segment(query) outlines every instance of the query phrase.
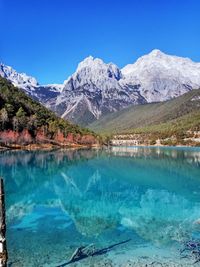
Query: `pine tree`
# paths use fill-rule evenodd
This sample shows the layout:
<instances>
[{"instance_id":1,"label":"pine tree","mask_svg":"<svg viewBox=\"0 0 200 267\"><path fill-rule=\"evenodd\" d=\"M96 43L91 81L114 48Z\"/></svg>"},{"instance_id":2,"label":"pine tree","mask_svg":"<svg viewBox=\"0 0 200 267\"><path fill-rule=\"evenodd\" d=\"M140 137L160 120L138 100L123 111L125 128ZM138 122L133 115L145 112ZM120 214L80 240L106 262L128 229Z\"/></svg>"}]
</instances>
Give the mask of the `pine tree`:
<instances>
[{"instance_id":1,"label":"pine tree","mask_svg":"<svg viewBox=\"0 0 200 267\"><path fill-rule=\"evenodd\" d=\"M27 120L26 113L22 107L20 107L17 112L16 115L16 117L18 121L18 125L19 129L17 130L21 130L25 128L26 128L27 124Z\"/></svg>"}]
</instances>

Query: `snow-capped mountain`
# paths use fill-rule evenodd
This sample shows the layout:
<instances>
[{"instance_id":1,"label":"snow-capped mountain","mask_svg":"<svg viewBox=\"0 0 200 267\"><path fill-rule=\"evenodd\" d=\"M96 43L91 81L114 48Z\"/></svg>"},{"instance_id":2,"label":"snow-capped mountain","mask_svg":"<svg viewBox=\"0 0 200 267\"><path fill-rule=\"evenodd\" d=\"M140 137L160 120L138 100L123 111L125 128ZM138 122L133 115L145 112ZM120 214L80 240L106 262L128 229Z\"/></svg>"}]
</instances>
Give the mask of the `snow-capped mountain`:
<instances>
[{"instance_id":1,"label":"snow-capped mountain","mask_svg":"<svg viewBox=\"0 0 200 267\"><path fill-rule=\"evenodd\" d=\"M13 84L14 85L21 88L29 90L31 88L35 87L39 85L36 79L32 77L27 75L24 73L19 73L11 67L9 66L7 66L1 63L0 66L0 75L5 78L11 81Z\"/></svg>"},{"instance_id":2,"label":"snow-capped mountain","mask_svg":"<svg viewBox=\"0 0 200 267\"><path fill-rule=\"evenodd\" d=\"M64 86L59 84L45 85L40 85L34 77L29 76L24 73L19 73L11 67L0 63L0 76L10 81L13 85L22 89L30 96L34 99L42 103L46 103L49 99L57 97L63 87Z\"/></svg>"},{"instance_id":3,"label":"snow-capped mountain","mask_svg":"<svg viewBox=\"0 0 200 267\"><path fill-rule=\"evenodd\" d=\"M138 84L141 95L145 98L147 102L155 102L167 100L180 95L192 89L196 89L200 87L200 63L196 63L192 61L188 58L182 58L180 57L167 55L159 50L155 49L151 53L140 58L133 64L130 64L126 66L121 70L124 77L124 82L127 86Z\"/></svg>"},{"instance_id":4,"label":"snow-capped mountain","mask_svg":"<svg viewBox=\"0 0 200 267\"><path fill-rule=\"evenodd\" d=\"M50 103L49 107L63 117L75 122L80 123L85 125L94 120L98 119L101 115L124 108L132 104L138 104L163 101L176 97L192 89L200 88L200 63L193 63L190 59L167 55L158 50L153 50L151 53L140 58L133 64L129 64L121 70L112 63L106 64L100 59L95 59L91 56L87 58L79 64L77 69L73 75L68 78L65 82L63 90L56 100Z\"/></svg>"},{"instance_id":5,"label":"snow-capped mountain","mask_svg":"<svg viewBox=\"0 0 200 267\"><path fill-rule=\"evenodd\" d=\"M137 85L126 86L126 85L120 83L120 81L123 77L119 68L113 63L106 64L102 60L97 58L95 59L90 56L80 63L75 73L66 80L64 86L63 90L54 103L49 106L64 118L66 118L74 122L85 125L97 119L104 114L121 109L131 104L145 103L145 99L140 94L137 90Z\"/></svg>"},{"instance_id":6,"label":"snow-capped mountain","mask_svg":"<svg viewBox=\"0 0 200 267\"><path fill-rule=\"evenodd\" d=\"M120 70L115 64L111 63L106 64L100 59L89 56L79 64L74 74L69 77L63 84L41 85L34 78L22 73L18 73L10 67L0 64L0 75L8 79L15 85L23 89L28 94L42 103L62 117L83 125L86 125L97 119L104 114L122 109L132 104L138 104L163 101L179 96L192 89L200 88L200 63L196 63L189 59L175 56L167 55L157 49L146 55L142 56L134 63L126 66Z\"/></svg>"}]
</instances>

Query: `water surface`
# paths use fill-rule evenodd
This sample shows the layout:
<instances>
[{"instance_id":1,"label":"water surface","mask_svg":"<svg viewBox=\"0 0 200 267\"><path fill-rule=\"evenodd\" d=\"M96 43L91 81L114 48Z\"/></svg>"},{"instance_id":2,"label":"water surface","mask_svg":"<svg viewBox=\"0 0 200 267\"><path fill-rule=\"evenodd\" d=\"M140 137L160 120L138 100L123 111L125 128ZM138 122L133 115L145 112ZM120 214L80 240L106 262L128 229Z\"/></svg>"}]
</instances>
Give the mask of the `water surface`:
<instances>
[{"instance_id":1,"label":"water surface","mask_svg":"<svg viewBox=\"0 0 200 267\"><path fill-rule=\"evenodd\" d=\"M98 250L126 241L128 242L114 246L110 251L97 256L88 258L68 266L126 266L127 262L131 262L132 266L141 266L143 261L151 263L156 260L177 263L173 266L188 266L192 263L192 259L181 259L179 251L184 241L200 238L200 224L197 223L200 218L200 148L180 148L116 147L109 150L61 150L50 152L40 152L8 151L0 154L0 174L5 178L7 214L7 240L10 263L15 267L58 266L67 262L75 249L83 245L93 243Z\"/></svg>"}]
</instances>

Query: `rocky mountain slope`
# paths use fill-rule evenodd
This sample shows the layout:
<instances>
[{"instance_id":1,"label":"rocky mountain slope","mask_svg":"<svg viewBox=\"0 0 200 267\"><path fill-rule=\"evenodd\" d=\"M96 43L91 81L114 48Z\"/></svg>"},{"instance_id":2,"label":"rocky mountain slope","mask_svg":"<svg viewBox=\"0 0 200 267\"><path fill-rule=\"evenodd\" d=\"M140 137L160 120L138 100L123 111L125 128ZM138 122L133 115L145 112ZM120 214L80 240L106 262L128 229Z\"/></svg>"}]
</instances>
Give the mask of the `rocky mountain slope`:
<instances>
[{"instance_id":1,"label":"rocky mountain slope","mask_svg":"<svg viewBox=\"0 0 200 267\"><path fill-rule=\"evenodd\" d=\"M123 77L119 68L112 63L106 64L100 59L94 59L93 57L89 57L79 64L75 73L65 81L64 87L61 93L57 98L55 102L49 106L53 110L64 118L66 118L77 123L85 125L97 119L104 114L122 109L131 104L137 104L146 102L137 90L137 86L132 85L130 86L125 85L120 82Z\"/></svg>"},{"instance_id":2,"label":"rocky mountain slope","mask_svg":"<svg viewBox=\"0 0 200 267\"><path fill-rule=\"evenodd\" d=\"M190 59L167 55L158 50L153 50L151 53L140 58L133 64L128 65L121 70L115 64L105 64L102 60L89 57L79 64L75 73L68 78L60 95L48 106L53 110L63 117L80 124L85 125L100 118L102 116L111 112L123 109L133 104L140 104L164 101L181 95L193 89L199 88L200 84L200 63L193 63Z\"/></svg>"},{"instance_id":3,"label":"rocky mountain slope","mask_svg":"<svg viewBox=\"0 0 200 267\"><path fill-rule=\"evenodd\" d=\"M121 70L124 77L124 81L128 86L138 84L140 94L145 98L148 103L153 102L158 102L167 100L178 96L192 89L196 89L200 87L200 63L196 63L192 61L188 58L182 58L180 57L167 55L162 52L158 50L153 50L151 53L140 58L133 64L130 64L126 66Z\"/></svg>"},{"instance_id":4,"label":"rocky mountain slope","mask_svg":"<svg viewBox=\"0 0 200 267\"><path fill-rule=\"evenodd\" d=\"M120 70L115 64L111 63L106 64L101 59L89 57L82 61L78 66L76 71L61 85L51 85L43 86L39 85L35 79L24 74L19 74L11 68L1 64L0 71L0 75L6 78L16 85L24 89L27 94L39 101L63 118L82 125L87 125L105 115L125 108L132 105L164 101L177 97L189 91L200 87L200 63L196 63L187 58L167 55L158 50L153 50L152 52L140 58L134 63L126 66Z\"/></svg>"}]
</instances>

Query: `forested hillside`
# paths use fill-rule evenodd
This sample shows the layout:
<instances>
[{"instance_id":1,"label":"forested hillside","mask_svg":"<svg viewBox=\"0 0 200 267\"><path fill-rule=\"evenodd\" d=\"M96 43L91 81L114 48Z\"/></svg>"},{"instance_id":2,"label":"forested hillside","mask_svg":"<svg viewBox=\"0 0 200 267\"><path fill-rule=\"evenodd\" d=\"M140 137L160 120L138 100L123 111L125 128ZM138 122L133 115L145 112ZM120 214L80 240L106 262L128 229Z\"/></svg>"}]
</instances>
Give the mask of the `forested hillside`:
<instances>
[{"instance_id":1,"label":"forested hillside","mask_svg":"<svg viewBox=\"0 0 200 267\"><path fill-rule=\"evenodd\" d=\"M96 136L92 131L80 127L60 118L39 103L33 100L29 97L21 90L15 87L4 78L0 77L0 128L1 132L0 137L1 143L22 143L45 142L53 141L64 144L75 143L94 143Z\"/></svg>"},{"instance_id":2,"label":"forested hillside","mask_svg":"<svg viewBox=\"0 0 200 267\"><path fill-rule=\"evenodd\" d=\"M185 132L189 130L196 131L200 131L200 89L196 90L193 90L181 96L171 100L164 102L132 106L128 108L121 111L110 114L91 124L90 128L101 133L111 134L132 133L142 133L153 134L158 136L165 137L173 135L181 135Z\"/></svg>"}]
</instances>

